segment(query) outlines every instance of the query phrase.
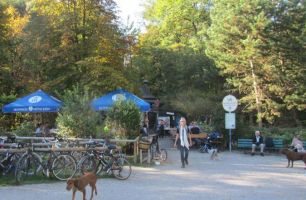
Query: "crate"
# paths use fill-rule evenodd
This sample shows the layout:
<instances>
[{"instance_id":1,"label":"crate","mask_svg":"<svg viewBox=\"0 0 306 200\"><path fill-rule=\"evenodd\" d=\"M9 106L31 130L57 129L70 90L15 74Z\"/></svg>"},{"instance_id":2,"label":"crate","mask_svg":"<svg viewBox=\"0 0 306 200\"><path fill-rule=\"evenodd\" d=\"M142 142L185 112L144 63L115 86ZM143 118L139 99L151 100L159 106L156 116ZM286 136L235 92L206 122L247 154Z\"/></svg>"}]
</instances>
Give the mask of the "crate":
<instances>
[{"instance_id":1,"label":"crate","mask_svg":"<svg viewBox=\"0 0 306 200\"><path fill-rule=\"evenodd\" d=\"M151 143L142 141L139 141L138 145L139 149L142 149L146 150L150 148Z\"/></svg>"}]
</instances>

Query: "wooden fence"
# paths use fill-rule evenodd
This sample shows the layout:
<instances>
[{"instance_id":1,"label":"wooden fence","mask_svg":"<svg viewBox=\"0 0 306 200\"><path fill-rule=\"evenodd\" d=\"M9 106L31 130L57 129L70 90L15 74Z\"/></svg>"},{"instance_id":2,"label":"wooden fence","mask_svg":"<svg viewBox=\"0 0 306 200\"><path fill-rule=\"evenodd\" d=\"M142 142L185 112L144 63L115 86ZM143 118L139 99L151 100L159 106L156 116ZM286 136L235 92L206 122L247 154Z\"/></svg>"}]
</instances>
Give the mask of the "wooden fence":
<instances>
[{"instance_id":1,"label":"wooden fence","mask_svg":"<svg viewBox=\"0 0 306 200\"><path fill-rule=\"evenodd\" d=\"M54 137L28 137L16 136L15 140L18 141L26 141L30 142L35 146L45 147L48 146L52 146L53 142L42 142L45 141L51 141L55 139ZM110 141L116 144L120 144L124 143L124 144L128 143L132 143L134 144L133 153L132 155L127 155L128 158L132 158L135 163L137 162L138 152L138 137L134 139L111 139ZM67 138L68 140L81 142L79 143L82 144L82 142L94 141L101 142L105 140L103 139L94 139L74 138ZM60 151L86 151L86 149L81 147L80 148L76 148L72 147L74 148L61 148L53 149L51 150ZM24 152L27 150L25 149L10 149L10 151L15 152ZM46 151L51 149L49 148L34 148L40 151L46 150ZM12 144L8 143L5 143L1 146L8 147L12 147ZM0 136L0 138L5 139L6 141L7 137L8 136ZM8 150L6 149L0 149L0 152L4 152Z\"/></svg>"}]
</instances>

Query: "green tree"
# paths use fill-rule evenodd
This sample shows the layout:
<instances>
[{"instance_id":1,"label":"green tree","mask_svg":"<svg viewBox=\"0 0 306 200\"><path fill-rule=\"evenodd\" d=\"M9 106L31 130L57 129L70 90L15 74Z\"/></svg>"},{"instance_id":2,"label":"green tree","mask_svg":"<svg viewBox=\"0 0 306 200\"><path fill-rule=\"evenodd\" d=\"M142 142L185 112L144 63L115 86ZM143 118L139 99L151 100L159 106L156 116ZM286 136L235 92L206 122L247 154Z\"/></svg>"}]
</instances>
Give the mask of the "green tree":
<instances>
[{"instance_id":1,"label":"green tree","mask_svg":"<svg viewBox=\"0 0 306 200\"><path fill-rule=\"evenodd\" d=\"M8 52L7 53L8 45L8 37L7 39L8 30L7 25L8 21L8 17L6 13L5 14L6 7L2 4L4 3L0 3L0 75L1 73L0 80L0 93L7 92L11 91L10 90L10 84L7 83L11 82L10 71L9 67L7 66L8 64L8 60L7 56Z\"/></svg>"},{"instance_id":2,"label":"green tree","mask_svg":"<svg viewBox=\"0 0 306 200\"><path fill-rule=\"evenodd\" d=\"M7 3L5 4L1 3L0 6L0 55L0 70L1 74L0 79L1 86L0 87L0 92L4 92L7 94L17 91L22 88L23 84L21 80L22 74L20 66L16 61L20 59L20 51L18 47L19 39L18 39L22 34L22 30L27 22L27 16L19 14L17 9Z\"/></svg>"},{"instance_id":3,"label":"green tree","mask_svg":"<svg viewBox=\"0 0 306 200\"><path fill-rule=\"evenodd\" d=\"M233 1L215 0L213 4L211 15L212 24L208 30L209 41L207 47L207 53L216 63L232 89L241 95L240 100L243 106L243 111L250 113L256 111L258 124L261 128L263 119L273 124L276 117L280 117L284 111L285 106L290 109L289 103L292 96L296 101L297 105L291 104L291 107L304 107L303 96L305 92L304 86L296 86L299 85L305 85L304 79L300 79L305 73L303 67L305 62L302 53L292 53L305 51L295 51L302 48L305 43L304 35L305 17L304 13L305 8L304 3L299 1L264 1L260 0L252 1ZM293 89L287 90L288 87ZM292 14L296 12L296 16Z\"/></svg>"},{"instance_id":4,"label":"green tree","mask_svg":"<svg viewBox=\"0 0 306 200\"><path fill-rule=\"evenodd\" d=\"M72 90L65 90L63 95L59 97L65 102L65 103L60 111L56 120L59 131L59 135L66 137L87 137L87 138L91 136L96 137L99 118L99 114L91 108L90 103L93 98L92 94L86 90L81 89L79 86L74 86Z\"/></svg>"},{"instance_id":5,"label":"green tree","mask_svg":"<svg viewBox=\"0 0 306 200\"><path fill-rule=\"evenodd\" d=\"M113 133L115 137L119 138L128 139L126 138L133 139L140 135L139 134L140 126L140 117L141 117L139 108L136 106L134 102L130 101L117 101L111 109L107 111L107 115L106 122L107 126L115 132Z\"/></svg>"},{"instance_id":6,"label":"green tree","mask_svg":"<svg viewBox=\"0 0 306 200\"><path fill-rule=\"evenodd\" d=\"M5 9L8 17L6 25L7 29L6 39L10 38L10 45L9 54L7 58L12 65L8 66L9 72L13 77L13 82L18 83L17 87L27 91L32 91L38 88L54 91L63 88L69 88L77 82L83 85L87 86L96 91L103 92L117 88L119 86L125 86L129 87L130 83L124 76L123 59L127 49L126 42L117 24L117 18L115 14L116 4L112 1L75 0L63 1L50 0L46 1L36 0L21 0L19 1L7 1L7 8Z\"/></svg>"},{"instance_id":7,"label":"green tree","mask_svg":"<svg viewBox=\"0 0 306 200\"><path fill-rule=\"evenodd\" d=\"M219 114L219 110L223 110L222 106L220 102L220 101L224 96L223 92L219 93L219 94L211 91L212 94L208 93L210 92L205 93L199 90L197 90L191 89L184 92L185 93L180 93L176 94L176 98L170 103L172 103L174 108L180 108L181 111L188 114L188 119L190 120L201 121L203 117L204 119L205 117L205 122L210 125L216 125L215 122L216 118Z\"/></svg>"},{"instance_id":8,"label":"green tree","mask_svg":"<svg viewBox=\"0 0 306 200\"><path fill-rule=\"evenodd\" d=\"M209 2L208 0L158 0L153 3L148 5L148 7L145 13L145 17L150 23L148 27L148 32L146 36L149 42L159 46L174 49L178 49L186 47L193 49L196 52L203 52L205 49L206 31L209 26L210 22L209 14L208 10Z\"/></svg>"},{"instance_id":9,"label":"green tree","mask_svg":"<svg viewBox=\"0 0 306 200\"><path fill-rule=\"evenodd\" d=\"M209 94L218 93L223 87L223 80L219 75L213 61L205 55L205 48L207 36L206 31L210 24L209 11L209 1L202 0L192 1L189 0L185 1L180 0L178 1L171 0L161 1L157 0L147 6L145 13L145 17L149 22L146 33L142 34L139 38L138 48L135 52L135 56L133 62L134 66L138 71L139 77L143 78L149 81L153 93L161 99L163 103L178 110L185 111L193 118L198 118L201 111L203 115L210 114L206 113L206 109L202 110L203 106L199 110L199 112L194 112L198 107L194 104L187 108L186 104L178 102L178 96L185 96L185 102L189 101L196 96L201 97L201 93Z\"/></svg>"},{"instance_id":10,"label":"green tree","mask_svg":"<svg viewBox=\"0 0 306 200\"><path fill-rule=\"evenodd\" d=\"M280 116L279 109L281 105L270 98L270 94L267 89L270 77L273 77L274 71L273 67L267 63L261 52L261 48L264 44L264 39L261 34L265 29L270 20L266 15L266 9L267 5L266 1L257 0L253 1L238 1L231 0L227 1L223 0L217 0L213 2L211 14L212 25L210 27L208 32L209 40L207 47L207 53L216 63L221 70L227 81L233 88L233 89L241 94L240 102L245 106L244 110L251 112L256 110L258 123L261 128L262 120L264 119L272 120L274 116Z\"/></svg>"},{"instance_id":11,"label":"green tree","mask_svg":"<svg viewBox=\"0 0 306 200\"><path fill-rule=\"evenodd\" d=\"M274 2L272 9L269 10L269 17L273 18L264 33L265 37L269 38L266 46L270 46L270 51L266 51L266 56L269 57L269 62L274 64L277 70L276 73L279 87L270 88L278 97L284 101L286 108L292 111L293 117L296 121L297 124L301 124L296 116L297 111L306 111L306 79L305 81L306 71L305 67L306 61L306 46L305 48L306 40L306 5L305 1L280 1L278 2Z\"/></svg>"},{"instance_id":12,"label":"green tree","mask_svg":"<svg viewBox=\"0 0 306 200\"><path fill-rule=\"evenodd\" d=\"M8 20L8 17L5 12L5 6L0 1L0 59L1 69L3 68L2 65L6 62L6 58L5 55L6 55L5 50L7 47L7 29L6 25Z\"/></svg>"}]
</instances>

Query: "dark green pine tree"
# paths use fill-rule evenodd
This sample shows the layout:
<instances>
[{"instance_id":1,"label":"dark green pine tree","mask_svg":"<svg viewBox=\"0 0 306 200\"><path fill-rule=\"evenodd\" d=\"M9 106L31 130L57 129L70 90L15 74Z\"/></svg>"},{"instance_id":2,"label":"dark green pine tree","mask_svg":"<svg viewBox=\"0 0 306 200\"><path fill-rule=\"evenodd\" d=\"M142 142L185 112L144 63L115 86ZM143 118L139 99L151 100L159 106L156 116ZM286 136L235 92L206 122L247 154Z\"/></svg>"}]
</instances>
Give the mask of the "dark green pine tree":
<instances>
[{"instance_id":1,"label":"dark green pine tree","mask_svg":"<svg viewBox=\"0 0 306 200\"><path fill-rule=\"evenodd\" d=\"M305 112L306 108L306 32L306 2L301 0L296 0L292 1L276 1L268 12L269 16L272 20L264 33L265 37L268 38L266 47L269 48L265 56L269 57L269 62L274 65L277 70L278 83L278 87L270 88L278 98L285 102L286 108L290 110L297 124L300 123L296 115L297 111L301 111Z\"/></svg>"},{"instance_id":2,"label":"dark green pine tree","mask_svg":"<svg viewBox=\"0 0 306 200\"><path fill-rule=\"evenodd\" d=\"M270 50L262 48L266 45L266 39L262 34L272 20L266 13L271 8L272 4L268 1L256 0L252 1L216 0L213 4L211 15L212 24L208 32L209 39L207 53L216 63L221 70L227 81L232 87L232 89L240 94L240 102L243 107L243 111L248 112L256 112L257 116L258 126L261 127L263 119L272 122L275 117L280 116L280 110L282 106L282 102L275 101L274 97L269 88L274 87L278 87L277 82L278 77L274 75L277 70L271 63L267 62L268 58L262 52Z\"/></svg>"}]
</instances>

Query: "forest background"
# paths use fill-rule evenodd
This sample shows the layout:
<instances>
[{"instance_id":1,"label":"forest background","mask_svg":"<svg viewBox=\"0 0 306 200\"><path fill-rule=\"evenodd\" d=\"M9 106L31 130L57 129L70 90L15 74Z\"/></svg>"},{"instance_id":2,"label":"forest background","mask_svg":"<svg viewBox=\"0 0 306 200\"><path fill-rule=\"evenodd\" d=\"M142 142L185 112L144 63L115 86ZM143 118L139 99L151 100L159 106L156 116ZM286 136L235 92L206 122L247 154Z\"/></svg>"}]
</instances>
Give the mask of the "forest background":
<instances>
[{"instance_id":1,"label":"forest background","mask_svg":"<svg viewBox=\"0 0 306 200\"><path fill-rule=\"evenodd\" d=\"M123 25L119 22L118 9L115 2L111 0L0 0L0 106L40 89L60 98L75 101L94 98L120 87L139 95L139 88L147 79L152 93L159 98L163 109L177 110L186 114L189 120L196 120L209 130L218 130L224 132L224 111L221 103L224 96L231 93L239 99L235 137L252 135L255 129L262 129L266 135L275 135L289 139L294 133L299 133L306 137L305 125L306 121L306 1L302 0L145 0L144 18L147 24L145 32L140 32L133 24ZM0 114L0 132L17 130L25 121L34 117L29 114ZM74 96L67 91L75 91Z\"/></svg>"}]
</instances>

